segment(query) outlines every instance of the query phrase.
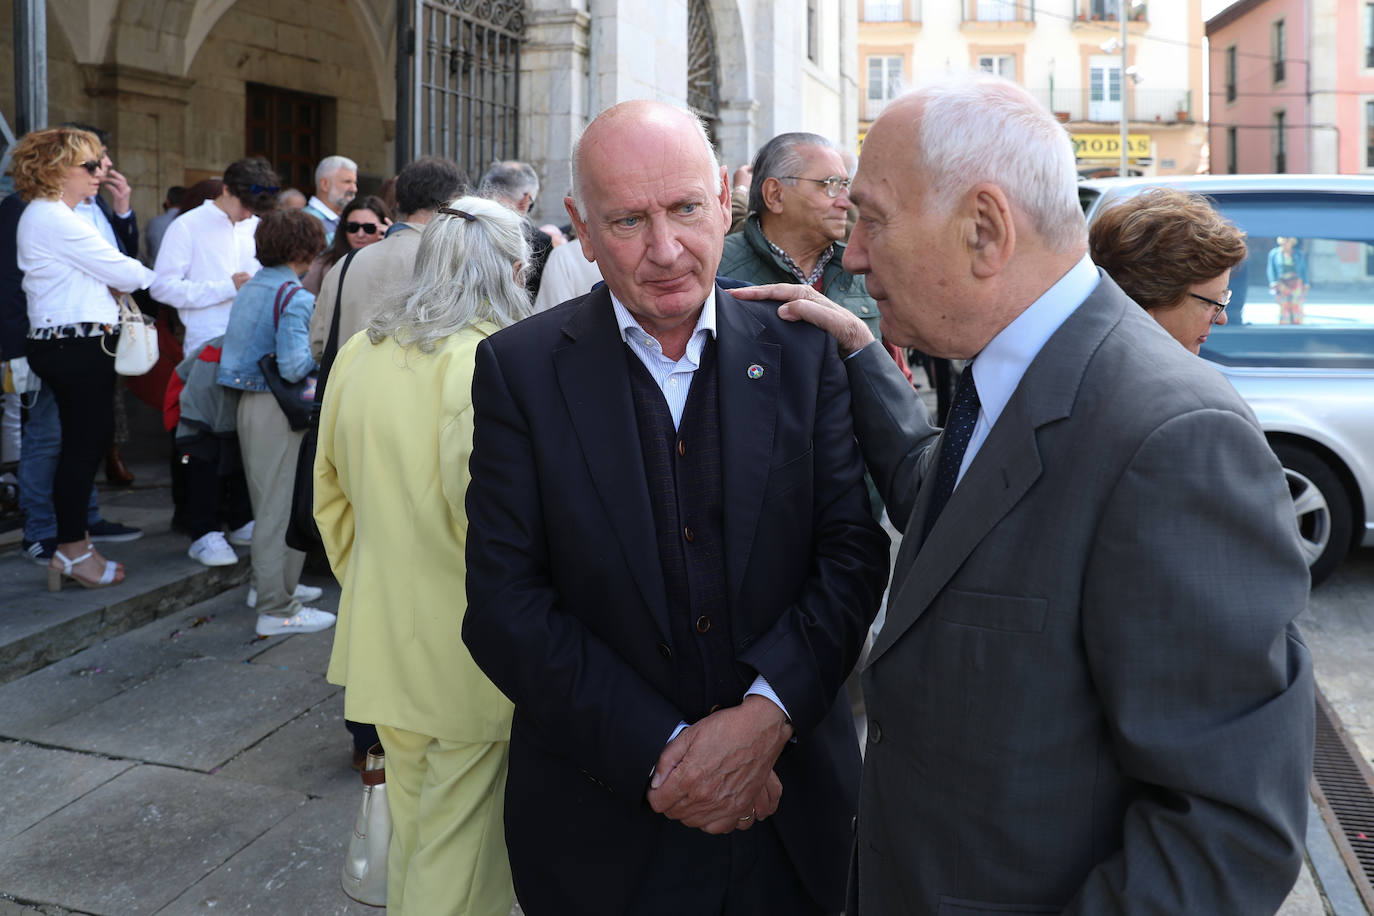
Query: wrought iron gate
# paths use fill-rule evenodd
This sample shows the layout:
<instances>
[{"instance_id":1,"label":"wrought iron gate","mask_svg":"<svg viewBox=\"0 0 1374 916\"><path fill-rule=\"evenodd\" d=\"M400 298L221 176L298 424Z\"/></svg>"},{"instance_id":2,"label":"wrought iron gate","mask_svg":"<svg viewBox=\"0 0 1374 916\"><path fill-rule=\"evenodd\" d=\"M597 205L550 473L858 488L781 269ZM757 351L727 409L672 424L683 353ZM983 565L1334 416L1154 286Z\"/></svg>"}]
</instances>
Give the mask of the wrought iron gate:
<instances>
[{"instance_id":1,"label":"wrought iron gate","mask_svg":"<svg viewBox=\"0 0 1374 916\"><path fill-rule=\"evenodd\" d=\"M413 0L410 23L404 46L409 52L410 73L402 77L410 90L397 111L410 111L410 121L406 144L398 142L398 159L438 154L455 160L476 180L492 161L517 157L520 53L524 30L524 0Z\"/></svg>"}]
</instances>

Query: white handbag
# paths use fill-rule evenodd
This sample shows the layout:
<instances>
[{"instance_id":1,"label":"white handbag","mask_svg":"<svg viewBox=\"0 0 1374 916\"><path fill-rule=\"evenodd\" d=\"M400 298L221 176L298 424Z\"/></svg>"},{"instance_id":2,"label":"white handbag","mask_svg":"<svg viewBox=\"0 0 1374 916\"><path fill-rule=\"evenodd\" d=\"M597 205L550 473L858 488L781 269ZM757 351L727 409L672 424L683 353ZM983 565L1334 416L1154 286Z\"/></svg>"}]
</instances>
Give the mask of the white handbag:
<instances>
[{"instance_id":1,"label":"white handbag","mask_svg":"<svg viewBox=\"0 0 1374 916\"><path fill-rule=\"evenodd\" d=\"M158 361L159 353L157 331L151 320L143 315L127 294L120 297L120 334L115 353L115 372L125 376L140 376L150 371Z\"/></svg>"},{"instance_id":2,"label":"white handbag","mask_svg":"<svg viewBox=\"0 0 1374 916\"><path fill-rule=\"evenodd\" d=\"M341 876L342 889L350 897L367 905L381 907L386 905L387 887L387 863L389 851L391 824L385 781L385 759L382 745L375 744L368 751L362 774L363 798L349 841Z\"/></svg>"}]
</instances>

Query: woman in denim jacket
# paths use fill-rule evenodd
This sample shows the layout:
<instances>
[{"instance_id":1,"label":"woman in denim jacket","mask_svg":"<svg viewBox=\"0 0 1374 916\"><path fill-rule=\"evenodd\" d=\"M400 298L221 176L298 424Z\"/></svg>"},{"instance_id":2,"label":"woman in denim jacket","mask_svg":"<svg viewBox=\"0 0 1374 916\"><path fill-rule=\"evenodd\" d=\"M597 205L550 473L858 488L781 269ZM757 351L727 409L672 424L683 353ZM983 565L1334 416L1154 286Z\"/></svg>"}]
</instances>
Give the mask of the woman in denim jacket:
<instances>
[{"instance_id":1,"label":"woman in denim jacket","mask_svg":"<svg viewBox=\"0 0 1374 916\"><path fill-rule=\"evenodd\" d=\"M303 432L291 430L258 365L261 357L275 352L279 372L286 381L299 381L316 368L309 348L309 326L315 298L298 280L325 245L321 222L300 210L278 210L263 217L254 235L261 269L237 292L229 318L218 375L220 385L241 390L237 414L237 432L255 520L251 543L252 591L259 614L256 629L259 636L318 631L333 626L335 615L301 604L320 596L320 589L298 586L305 554L287 547L284 539L291 505L295 465Z\"/></svg>"}]
</instances>

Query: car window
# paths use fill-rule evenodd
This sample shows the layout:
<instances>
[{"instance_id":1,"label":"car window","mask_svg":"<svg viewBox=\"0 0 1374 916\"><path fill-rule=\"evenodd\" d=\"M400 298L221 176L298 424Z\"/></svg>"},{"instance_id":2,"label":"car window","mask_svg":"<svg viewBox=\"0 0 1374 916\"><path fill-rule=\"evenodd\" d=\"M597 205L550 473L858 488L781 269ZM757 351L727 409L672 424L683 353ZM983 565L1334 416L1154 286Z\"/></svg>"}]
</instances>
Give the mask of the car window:
<instances>
[{"instance_id":1,"label":"car window","mask_svg":"<svg viewBox=\"0 0 1374 916\"><path fill-rule=\"evenodd\" d=\"M1232 271L1228 324L1214 328L1201 354L1225 365L1330 368L1374 368L1374 220L1369 216L1374 202L1369 196L1296 192L1289 194L1212 194L1218 208L1247 233L1248 257Z\"/></svg>"}]
</instances>

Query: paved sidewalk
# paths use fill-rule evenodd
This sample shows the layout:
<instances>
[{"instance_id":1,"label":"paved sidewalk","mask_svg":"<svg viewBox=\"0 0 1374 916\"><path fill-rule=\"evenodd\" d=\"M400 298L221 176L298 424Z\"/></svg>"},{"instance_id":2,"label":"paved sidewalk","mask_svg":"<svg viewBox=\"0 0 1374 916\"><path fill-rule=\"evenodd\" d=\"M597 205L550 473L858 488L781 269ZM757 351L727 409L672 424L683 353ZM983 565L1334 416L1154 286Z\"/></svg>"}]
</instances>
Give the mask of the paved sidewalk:
<instances>
[{"instance_id":1,"label":"paved sidewalk","mask_svg":"<svg viewBox=\"0 0 1374 916\"><path fill-rule=\"evenodd\" d=\"M109 545L108 554L129 564L130 578L117 589L45 592L43 572L19 558L16 536L0 536L0 828L0 916L85 914L178 916L191 913L358 914L381 912L350 901L339 888L339 871L361 787L342 720L342 691L323 680L333 631L259 640L252 631L257 614L244 606L246 563L210 571L185 556L187 538L167 532L170 501L151 464L137 467L141 488L101 493L106 516L148 529L142 541ZM1319 683L1369 756L1374 747L1374 667L1374 550L1361 551L1318 592L1302 622L1316 659ZM1307 867L1281 916L1353 916L1364 909L1328 905ZM307 575L306 582L326 588L320 607L335 609L339 590L328 576Z\"/></svg>"}]
</instances>

